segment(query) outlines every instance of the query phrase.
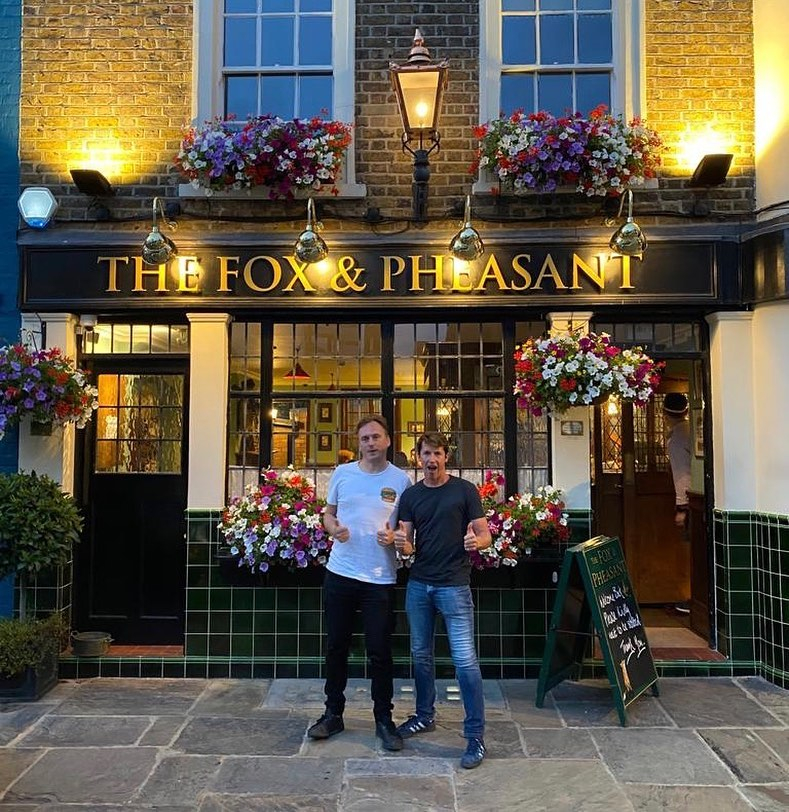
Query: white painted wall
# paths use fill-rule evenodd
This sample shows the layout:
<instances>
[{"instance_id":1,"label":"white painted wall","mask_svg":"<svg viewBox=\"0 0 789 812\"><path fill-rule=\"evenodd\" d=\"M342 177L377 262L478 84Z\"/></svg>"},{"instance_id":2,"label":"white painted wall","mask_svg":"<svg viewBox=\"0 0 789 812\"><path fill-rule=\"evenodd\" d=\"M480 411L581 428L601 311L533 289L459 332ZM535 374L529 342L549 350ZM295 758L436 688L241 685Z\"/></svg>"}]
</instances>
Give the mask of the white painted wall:
<instances>
[{"instance_id":1,"label":"white painted wall","mask_svg":"<svg viewBox=\"0 0 789 812\"><path fill-rule=\"evenodd\" d=\"M186 313L190 326L189 454L187 509L217 509L222 507L225 501L226 447L226 431L228 400L229 348L229 315L221 313Z\"/></svg>"},{"instance_id":2,"label":"white painted wall","mask_svg":"<svg viewBox=\"0 0 789 812\"><path fill-rule=\"evenodd\" d=\"M786 200L789 187L789 94L785 78L789 75L789 48L787 44L787 31L789 27L789 0L755 0L754 7L755 118L756 124L756 201L757 209ZM777 211L788 211L788 205Z\"/></svg>"},{"instance_id":3,"label":"white painted wall","mask_svg":"<svg viewBox=\"0 0 789 812\"><path fill-rule=\"evenodd\" d=\"M754 362L754 314L750 312L721 312L706 317L710 327L711 410L712 417L715 508L722 510L757 510L757 502L756 393ZM786 448L786 443L781 439L780 446Z\"/></svg>"},{"instance_id":4,"label":"white painted wall","mask_svg":"<svg viewBox=\"0 0 789 812\"><path fill-rule=\"evenodd\" d=\"M789 362L786 357L789 346L789 302L782 301L760 306L755 310L753 319L754 391L758 393L755 399L755 447L757 486L757 508L760 512L789 514L789 429L787 425L787 408L789 404Z\"/></svg>"}]
</instances>

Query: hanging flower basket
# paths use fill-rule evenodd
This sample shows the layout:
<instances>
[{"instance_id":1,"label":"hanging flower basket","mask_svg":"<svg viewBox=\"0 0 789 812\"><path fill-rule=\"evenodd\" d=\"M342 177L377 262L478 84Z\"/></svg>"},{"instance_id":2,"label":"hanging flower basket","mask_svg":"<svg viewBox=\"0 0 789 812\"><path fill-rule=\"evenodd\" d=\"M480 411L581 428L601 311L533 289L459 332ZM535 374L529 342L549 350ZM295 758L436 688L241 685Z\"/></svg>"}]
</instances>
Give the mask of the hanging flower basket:
<instances>
[{"instance_id":1,"label":"hanging flower basket","mask_svg":"<svg viewBox=\"0 0 789 812\"><path fill-rule=\"evenodd\" d=\"M33 350L21 344L0 346L0 441L8 429L27 416L33 423L60 426L74 422L78 428L84 427L98 407L97 389L88 382L87 373L75 367L74 363L62 354L60 349Z\"/></svg>"},{"instance_id":2,"label":"hanging flower basket","mask_svg":"<svg viewBox=\"0 0 789 812\"><path fill-rule=\"evenodd\" d=\"M293 198L296 189L320 190L329 186L336 195L335 184L340 176L344 154L351 141L351 127L341 122L324 120L319 118L286 120L271 116L249 118L245 124L229 120L215 119L186 131L174 163L180 173L196 188L205 190L208 195L217 192L248 189L260 186L267 187L271 198Z\"/></svg>"},{"instance_id":3,"label":"hanging flower basket","mask_svg":"<svg viewBox=\"0 0 789 812\"><path fill-rule=\"evenodd\" d=\"M476 128L474 132L480 143L476 159L469 170L474 175L481 169L487 169L508 189L514 192L552 192L561 186L571 186L587 196L619 195L629 187L643 184L646 179L656 177L662 143L658 134L636 118L627 123L621 118L608 113L605 106L598 106L585 118L578 113L559 118L545 111L528 114L518 111L506 118L496 119Z\"/></svg>"},{"instance_id":4,"label":"hanging flower basket","mask_svg":"<svg viewBox=\"0 0 789 812\"><path fill-rule=\"evenodd\" d=\"M504 567L513 567L530 556L536 548L555 547L570 540L570 529L561 490L549 485L538 488L535 493L516 494L503 501L499 501L499 489L505 483L502 475L488 471L484 485L478 486L493 542L488 548L470 553L472 567L481 570Z\"/></svg>"},{"instance_id":5,"label":"hanging flower basket","mask_svg":"<svg viewBox=\"0 0 789 812\"><path fill-rule=\"evenodd\" d=\"M218 528L229 553L237 559L237 567L265 574L274 566L294 571L308 567L323 566L327 562L332 542L323 526L321 518L325 503L316 498L314 485L310 479L290 469L280 473L268 468L263 474L260 486L249 486L244 496L234 498L225 509Z\"/></svg>"},{"instance_id":6,"label":"hanging flower basket","mask_svg":"<svg viewBox=\"0 0 789 812\"><path fill-rule=\"evenodd\" d=\"M659 384L664 363L654 361L639 347L622 349L612 344L608 334L576 333L552 338L530 339L516 348L514 393L518 396L518 406L539 417L546 411L559 414L574 406L594 405L597 399L613 396L643 408Z\"/></svg>"}]
</instances>

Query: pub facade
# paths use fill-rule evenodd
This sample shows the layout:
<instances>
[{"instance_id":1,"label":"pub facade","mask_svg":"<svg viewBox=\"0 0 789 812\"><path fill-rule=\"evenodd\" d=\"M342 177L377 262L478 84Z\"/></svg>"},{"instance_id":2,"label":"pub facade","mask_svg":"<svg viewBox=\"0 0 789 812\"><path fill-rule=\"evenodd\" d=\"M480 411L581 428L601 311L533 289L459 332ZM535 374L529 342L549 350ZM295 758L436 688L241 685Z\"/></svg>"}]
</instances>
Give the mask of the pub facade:
<instances>
[{"instance_id":1,"label":"pub facade","mask_svg":"<svg viewBox=\"0 0 789 812\"><path fill-rule=\"evenodd\" d=\"M689 604L688 630L711 657L662 656L657 667L668 674L759 674L785 685L783 629L788 478L778 439L787 327L784 216L789 178L776 135L769 150L758 137L755 86L778 66L755 62L756 41L767 43L774 25L751 3L525 2L355 4L349 0L226 1L117 10L108 29L96 19L80 21L55 2L46 27L33 15L24 18L20 151L23 186L46 185L60 201L59 214L47 230L21 229L19 301L24 334L47 346L60 346L94 375L100 405L88 428L33 437L25 424L19 431L19 468L49 472L76 496L87 522L70 571L49 588L76 630L106 630L120 647L102 659L62 658L62 675L320 676L322 664L321 585L307 574L273 574L264 582L235 581L217 559L221 509L269 467L305 471L323 497L340 450L354 451L356 422L363 414L382 412L392 427L392 459L417 478L414 447L422 430L438 429L450 438L452 472L480 484L489 470L504 475L508 495L552 484L563 491L575 542L600 534L620 537L639 604L651 608ZM665 142L659 177L634 190L635 216L649 243L639 256L613 252L610 236L623 219L601 199L565 190L515 195L483 172L467 174L478 144L473 127L516 109L591 109L601 104L626 117L643 116ZM354 126L336 196L319 190L313 197L329 256L319 264L298 259L293 243L305 226L306 192L284 201L259 188L205 194L171 169L185 124L273 112L286 119L320 112ZM620 347L640 346L666 365L660 389L644 410L611 400L556 416L529 416L513 395L515 346L531 337L582 329L609 333ZM486 677L536 676L544 646L560 558L549 552L534 555L511 572L475 575L478 647ZM433 61L447 60L449 73L428 181L418 175L405 143L388 69L412 50L417 27ZM692 447L689 531L674 526L674 498L661 404L671 391L688 395ZM713 185L691 186L682 150L697 132L723 140L708 152L734 154L731 171ZM469 193L485 250L463 263L447 249ZM153 198L153 221L178 246L171 258L152 264L142 258ZM78 104L87 77L95 77L97 51L123 70L104 77L88 116ZM113 192L75 190L69 169L99 169ZM395 643L398 673L409 675L407 623L400 605ZM36 126L35 103L51 109L50 138ZM678 42L682 65L665 57L665 42ZM364 651L353 650L354 673L364 675ZM451 664L443 641L438 662L449 676ZM56 35L65 47L57 53L46 47ZM167 31L167 60L156 37ZM589 671L602 666L589 651Z\"/></svg>"}]
</instances>

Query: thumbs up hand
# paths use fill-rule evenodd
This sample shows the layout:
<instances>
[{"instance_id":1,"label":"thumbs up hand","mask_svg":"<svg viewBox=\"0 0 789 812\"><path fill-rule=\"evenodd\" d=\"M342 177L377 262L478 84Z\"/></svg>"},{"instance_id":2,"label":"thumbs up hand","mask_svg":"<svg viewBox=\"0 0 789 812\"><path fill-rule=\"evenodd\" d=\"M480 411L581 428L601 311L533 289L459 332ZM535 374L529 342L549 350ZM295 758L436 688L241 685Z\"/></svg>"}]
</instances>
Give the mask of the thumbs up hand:
<instances>
[{"instance_id":1,"label":"thumbs up hand","mask_svg":"<svg viewBox=\"0 0 789 812\"><path fill-rule=\"evenodd\" d=\"M464 549L467 551L473 551L478 549L478 538L474 530L472 522L469 521L464 539Z\"/></svg>"},{"instance_id":2,"label":"thumbs up hand","mask_svg":"<svg viewBox=\"0 0 789 812\"><path fill-rule=\"evenodd\" d=\"M387 524L385 527L377 531L377 540L378 544L385 547L394 543L394 532Z\"/></svg>"},{"instance_id":3,"label":"thumbs up hand","mask_svg":"<svg viewBox=\"0 0 789 812\"><path fill-rule=\"evenodd\" d=\"M393 533L393 539L395 547L398 551L406 555L410 555L413 551L412 546L408 538L408 531L403 521L402 520L398 522L398 526Z\"/></svg>"}]
</instances>

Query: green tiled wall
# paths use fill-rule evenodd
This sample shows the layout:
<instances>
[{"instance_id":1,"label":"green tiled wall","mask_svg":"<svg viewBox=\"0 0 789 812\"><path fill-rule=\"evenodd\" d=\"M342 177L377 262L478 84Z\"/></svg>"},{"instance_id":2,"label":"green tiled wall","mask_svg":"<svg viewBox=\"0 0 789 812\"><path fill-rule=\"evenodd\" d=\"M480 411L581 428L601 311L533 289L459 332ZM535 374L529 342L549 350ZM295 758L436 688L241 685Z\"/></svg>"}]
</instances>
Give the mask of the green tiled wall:
<instances>
[{"instance_id":1,"label":"green tiled wall","mask_svg":"<svg viewBox=\"0 0 789 812\"><path fill-rule=\"evenodd\" d=\"M716 511L714 515L715 579L716 614L719 648L738 669L747 669L750 664L754 671L782 687L789 687L789 516L744 512L726 512Z\"/></svg>"},{"instance_id":2,"label":"green tiled wall","mask_svg":"<svg viewBox=\"0 0 789 812\"><path fill-rule=\"evenodd\" d=\"M311 571L292 576L285 574L271 576L269 585L231 586L223 576L213 555L219 546L215 528L220 519L219 511L190 511L187 516L188 533L185 644L186 671L191 661L195 671L204 669L200 676L239 674L258 677L317 677L322 675L324 635L319 572ZM492 678L520 678L538 675L560 562L560 551L539 555L517 568L474 575L477 644L484 676ZM409 635L404 606L405 590L402 585L397 588L396 623L393 646L398 677L410 677ZM453 677L454 671L445 634L439 634L436 645L437 669L441 677ZM356 634L350 660L350 676L366 677L366 665L362 636ZM587 511L570 513L573 543L589 538L591 517Z\"/></svg>"}]
</instances>

